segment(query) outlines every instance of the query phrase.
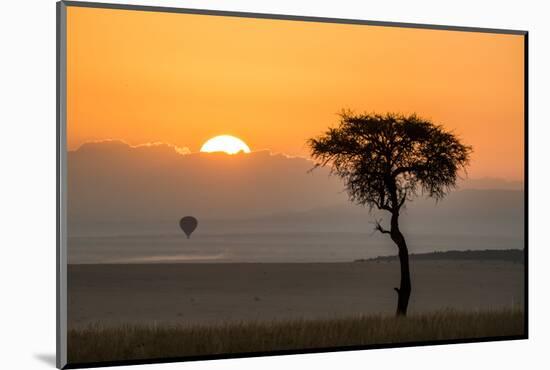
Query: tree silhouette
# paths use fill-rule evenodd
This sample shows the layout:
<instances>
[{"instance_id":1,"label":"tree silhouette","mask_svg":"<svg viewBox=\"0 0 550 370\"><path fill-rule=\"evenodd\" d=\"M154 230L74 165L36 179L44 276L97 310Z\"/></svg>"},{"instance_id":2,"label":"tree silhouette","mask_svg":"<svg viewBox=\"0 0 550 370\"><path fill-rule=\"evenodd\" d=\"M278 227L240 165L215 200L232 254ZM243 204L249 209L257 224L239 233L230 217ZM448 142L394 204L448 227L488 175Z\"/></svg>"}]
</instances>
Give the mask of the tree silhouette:
<instances>
[{"instance_id":1,"label":"tree silhouette","mask_svg":"<svg viewBox=\"0 0 550 370\"><path fill-rule=\"evenodd\" d=\"M391 214L390 228L386 229L380 224L381 220L376 221L376 230L384 234L388 234L397 246L400 263L401 275L400 287L395 289L398 295L396 315L406 315L411 291L408 246L399 227L399 215L406 202L412 200L419 195L427 195L439 200L445 197L449 191L455 187L458 171L466 168L473 148L462 144L454 134L435 124L414 114L408 116L394 113L380 114L356 114L346 110L340 116L339 127L328 129L323 135L307 140L312 156L317 162L316 167L329 166L332 173L343 179L350 200L357 204L386 211Z\"/></svg>"}]
</instances>

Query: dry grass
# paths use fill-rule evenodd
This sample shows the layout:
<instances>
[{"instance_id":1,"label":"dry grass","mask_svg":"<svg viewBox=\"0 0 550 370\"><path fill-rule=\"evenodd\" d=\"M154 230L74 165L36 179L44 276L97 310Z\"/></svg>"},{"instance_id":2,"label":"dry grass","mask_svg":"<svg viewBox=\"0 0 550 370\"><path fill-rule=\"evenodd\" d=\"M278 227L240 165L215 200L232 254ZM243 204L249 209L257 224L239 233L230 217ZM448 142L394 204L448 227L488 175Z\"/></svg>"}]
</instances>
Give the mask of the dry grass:
<instances>
[{"instance_id":1,"label":"dry grass","mask_svg":"<svg viewBox=\"0 0 550 370\"><path fill-rule=\"evenodd\" d=\"M376 316L320 320L301 320L265 323L257 322L246 322L212 326L187 326L153 327L124 325L117 328L106 328L96 325L70 330L68 334L68 350L69 364L107 361L148 359L238 353L309 349L348 346L460 339L522 335L524 331L524 316L522 310L504 309L496 311L474 312L461 312L449 310L425 314L418 314L403 318Z\"/></svg>"}]
</instances>

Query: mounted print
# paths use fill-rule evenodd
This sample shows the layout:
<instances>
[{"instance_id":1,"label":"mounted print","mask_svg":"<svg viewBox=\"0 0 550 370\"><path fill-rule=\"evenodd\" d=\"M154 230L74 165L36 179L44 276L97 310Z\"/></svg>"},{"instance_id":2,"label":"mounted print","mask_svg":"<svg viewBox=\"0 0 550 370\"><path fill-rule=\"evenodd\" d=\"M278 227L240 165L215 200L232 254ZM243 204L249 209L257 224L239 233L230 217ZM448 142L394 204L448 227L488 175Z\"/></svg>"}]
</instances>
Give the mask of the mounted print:
<instances>
[{"instance_id":1,"label":"mounted print","mask_svg":"<svg viewBox=\"0 0 550 370\"><path fill-rule=\"evenodd\" d=\"M58 368L68 368L453 343L527 338L527 158L526 31L517 31L92 3L60 2L58 9Z\"/></svg>"}]
</instances>

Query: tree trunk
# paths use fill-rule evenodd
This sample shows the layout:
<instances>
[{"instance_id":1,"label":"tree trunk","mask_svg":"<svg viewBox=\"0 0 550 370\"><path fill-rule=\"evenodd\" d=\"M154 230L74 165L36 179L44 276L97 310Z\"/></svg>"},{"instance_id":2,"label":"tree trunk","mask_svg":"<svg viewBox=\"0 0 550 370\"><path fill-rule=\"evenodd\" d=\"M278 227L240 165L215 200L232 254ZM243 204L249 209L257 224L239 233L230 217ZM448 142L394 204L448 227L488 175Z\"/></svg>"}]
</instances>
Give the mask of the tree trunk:
<instances>
[{"instance_id":1,"label":"tree trunk","mask_svg":"<svg viewBox=\"0 0 550 370\"><path fill-rule=\"evenodd\" d=\"M399 212L395 212L392 214L391 227L391 238L396 244L398 248L401 274L400 287L398 288L394 288L398 294L398 300L396 314L398 316L406 316L411 291L411 283L409 265L409 257L408 250L405 239L399 228L398 221Z\"/></svg>"}]
</instances>

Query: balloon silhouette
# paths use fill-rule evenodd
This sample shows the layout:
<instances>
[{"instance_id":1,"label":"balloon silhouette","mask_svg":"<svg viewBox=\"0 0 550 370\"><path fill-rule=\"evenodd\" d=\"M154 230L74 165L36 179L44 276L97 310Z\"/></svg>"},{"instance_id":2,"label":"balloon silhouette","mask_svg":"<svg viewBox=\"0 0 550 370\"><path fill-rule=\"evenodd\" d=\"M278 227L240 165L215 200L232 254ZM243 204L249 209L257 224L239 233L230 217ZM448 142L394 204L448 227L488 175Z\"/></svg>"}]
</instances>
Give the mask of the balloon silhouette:
<instances>
[{"instance_id":1,"label":"balloon silhouette","mask_svg":"<svg viewBox=\"0 0 550 370\"><path fill-rule=\"evenodd\" d=\"M196 218L191 216L185 216L180 220L179 224L181 229L183 230L189 240L191 234L196 228L198 224L198 222Z\"/></svg>"}]
</instances>

